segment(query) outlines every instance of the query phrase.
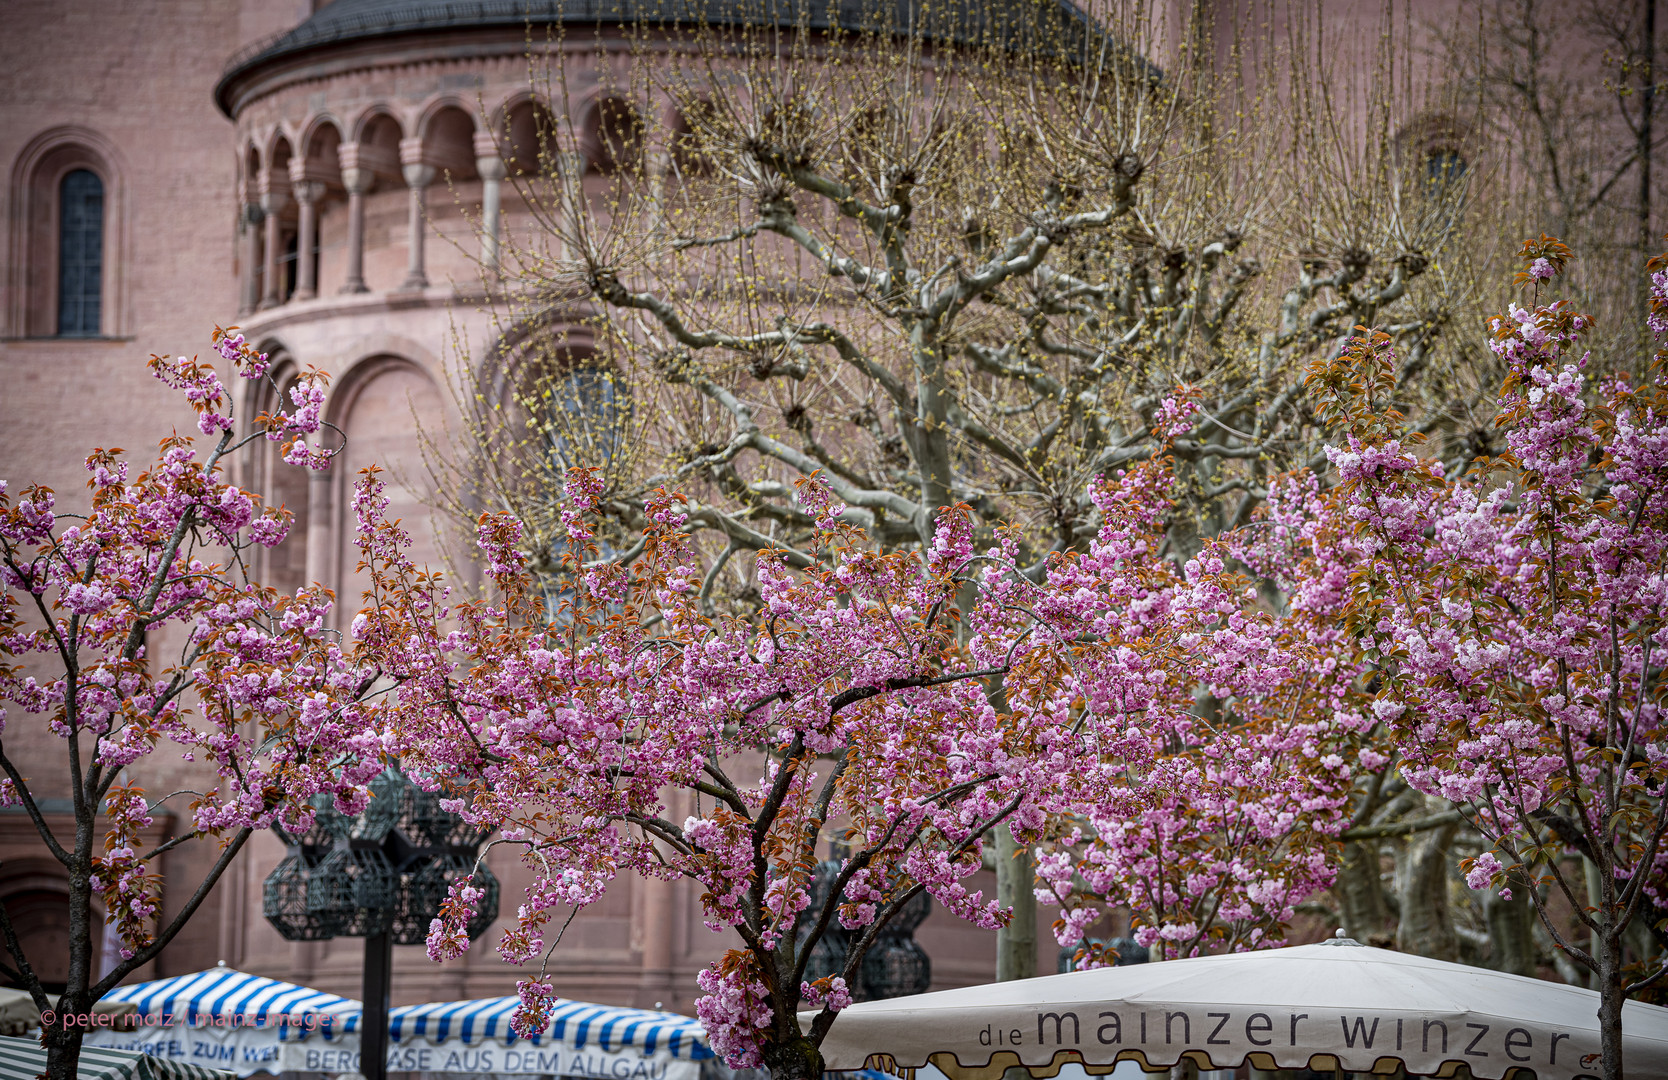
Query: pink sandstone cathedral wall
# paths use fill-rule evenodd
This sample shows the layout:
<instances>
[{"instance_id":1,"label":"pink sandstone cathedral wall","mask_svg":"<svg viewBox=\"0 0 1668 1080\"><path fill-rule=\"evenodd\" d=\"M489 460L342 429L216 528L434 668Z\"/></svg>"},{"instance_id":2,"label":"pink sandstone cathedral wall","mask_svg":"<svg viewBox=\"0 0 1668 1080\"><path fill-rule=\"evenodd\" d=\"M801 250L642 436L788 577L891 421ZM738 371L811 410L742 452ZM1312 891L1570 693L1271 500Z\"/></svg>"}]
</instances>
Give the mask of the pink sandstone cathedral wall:
<instances>
[{"instance_id":1,"label":"pink sandstone cathedral wall","mask_svg":"<svg viewBox=\"0 0 1668 1080\"><path fill-rule=\"evenodd\" d=\"M328 416L348 437L348 450L329 474L310 478L273 466L262 447L240 463L238 481L297 511L297 528L261 570L267 581L291 589L311 579L333 583L351 612L359 592L344 510L352 474L371 461L393 466L394 516L425 519L417 428L446 416L445 368L454 331L475 349L492 345L492 324L481 312L479 208L495 186L511 229L519 212L504 172L518 161L490 131L531 125L522 28L438 32L299 54L230 79L216 88L227 59L297 25L315 12L308 0L8 1L0 41L0 161L6 170L0 337L0 479L50 484L69 505L84 491L79 461L94 445L126 447L140 463L172 425L189 430L189 416L144 371L148 354L206 352L211 327L233 323L289 366L315 365L333 374ZM692 1011L694 976L727 943L701 926L699 899L687 883L623 881L573 926L556 957L559 992L596 1001ZM271 836L258 838L150 975L182 974L218 963L354 995L358 990L360 942L286 943L261 918L261 882L284 853ZM73 169L90 169L104 182L103 273L97 334L62 337L56 323L58 181ZM53 905L63 880L22 815L0 808L0 897L45 957L62 952L63 922ZM395 1004L510 993L517 973L496 959L491 930L464 961L437 968L414 946L396 956ZM994 969L994 939L937 912L916 935L933 960L935 988L988 981ZM5 745L47 796L62 799L60 744L14 720ZM165 857L165 903L176 904L200 877L212 853L190 844ZM150 760L143 781L153 792L193 786L188 765ZM603 93L581 77L572 105L574 123L594 129ZM493 859L511 914L525 878L513 861ZM1038 970L1053 971L1055 948L1042 915ZM1344 3L1338 10L1367 24L1377 6ZM292 255L317 237L317 269ZM239 404L245 417L263 405L254 397ZM438 554L428 539L418 559Z\"/></svg>"}]
</instances>

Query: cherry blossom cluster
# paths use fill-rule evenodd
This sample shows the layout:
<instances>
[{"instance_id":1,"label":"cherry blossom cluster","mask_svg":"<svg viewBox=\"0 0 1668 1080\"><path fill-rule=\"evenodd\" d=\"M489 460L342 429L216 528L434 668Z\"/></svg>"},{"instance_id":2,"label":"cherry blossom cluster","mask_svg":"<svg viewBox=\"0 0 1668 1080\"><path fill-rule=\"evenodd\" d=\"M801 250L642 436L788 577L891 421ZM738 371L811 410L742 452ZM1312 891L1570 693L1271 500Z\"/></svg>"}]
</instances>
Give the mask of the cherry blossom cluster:
<instances>
[{"instance_id":1,"label":"cherry blossom cluster","mask_svg":"<svg viewBox=\"0 0 1668 1080\"><path fill-rule=\"evenodd\" d=\"M643 538L626 559L602 557L590 531L600 483L582 468L567 480L561 591L534 590L518 522L486 514L476 530L492 591L485 601L455 601L440 578L415 566L373 469L355 491L358 544L373 587L353 628L357 662L390 676L385 745L421 783L446 789L465 818L517 845L533 880L499 953L517 964L549 956L560 911L592 904L621 873L694 880L710 927L741 942L700 976L699 1012L716 1047L729 1061L805 1074L872 940L896 910L922 891L975 926L1000 927L1010 913L968 884L996 827L1037 850L1042 897L1062 908L1057 933L1088 965L1105 960L1085 935L1110 906L1130 907L1137 939L1165 957L1278 944L1297 905L1333 882L1356 782L1398 763L1413 785L1490 812L1503 852L1553 805L1603 831L1616 809L1660 811L1665 757L1655 650L1664 645L1665 388L1609 384L1595 409L1575 349L1588 320L1558 303L1513 310L1494 327L1494 348L1513 372L1501 399L1510 454L1488 480L1451 479L1402 432L1389 337L1367 330L1310 369L1314 409L1343 430L1327 471L1272 479L1258 520L1183 560L1168 551L1175 481L1164 453L1092 486L1100 527L1085 551L1057 553L1029 574L1018 534L1002 527L981 550L967 506L946 509L923 551L875 550L818 476L798 483L801 509L819 528L808 568L768 550L757 556L758 611L750 617L711 614L698 600L703 568L686 531L683 496L663 491L645 507ZM826 981L807 978L808 953L835 920L852 936L846 970ZM430 933L431 955L456 955L472 900L461 883ZM1545 237L1530 250L1524 280L1538 289L1562 270L1568 249ZM1643 880L1661 847L1628 847L1615 834L1617 880ZM532 1027L555 992L542 972L524 983L521 1025ZM1158 410L1158 428L1174 435L1196 411L1185 388ZM842 845L834 888L813 895L812 872L832 840ZM1512 869L1493 853L1468 868L1475 884ZM799 1008L822 1006L805 1030Z\"/></svg>"},{"instance_id":2,"label":"cherry blossom cluster","mask_svg":"<svg viewBox=\"0 0 1668 1080\"><path fill-rule=\"evenodd\" d=\"M753 1061L784 1041L797 1008L814 999L829 1017L849 1000L848 971L823 987L805 978L796 932L817 921L869 938L900 904L924 889L949 911L989 928L1007 918L994 900L965 883L980 868L982 840L998 825L1038 835L1050 818L1084 804L1134 807L1126 762L1152 746L1119 708L1089 711L1080 702L1151 699L1155 664L1104 638L1107 603L1069 597L1091 571L1060 564L1060 582L1040 590L1019 574L1012 547L976 555L967 508L947 511L927 552L879 552L840 519L842 509L816 477L800 487L806 510L823 524L819 565L797 572L769 551L759 558L760 616L755 620L705 616L696 597L700 579L677 494L650 503L641 556L629 566L595 559L588 512L596 483L583 469L570 480L566 559L575 587L546 612L532 592L515 522L485 516L477 534L496 592L486 603L451 603L442 584L410 563L402 530L384 519L380 481L369 475L355 497L359 542L373 582L370 604L352 630L361 657L399 681L389 701L391 748L416 777L461 795L466 818L517 837L535 880L499 952L518 962L538 955L554 909L592 903L619 873L678 874L700 882L709 926L739 934L746 946L704 976L701 1013L716 1044L733 1062ZM826 909L812 908L808 885L818 846L836 838L849 847L839 892ZM468 903L460 890L430 935L432 953L455 954ZM992 679L1007 678L1005 708L991 702ZM962 592L970 577L979 587L971 604ZM682 792L675 816L667 792Z\"/></svg>"},{"instance_id":3,"label":"cherry blossom cluster","mask_svg":"<svg viewBox=\"0 0 1668 1080\"><path fill-rule=\"evenodd\" d=\"M193 834L230 838L277 823L305 829L312 795L331 792L350 806L365 799L366 784L384 765L374 715L361 700L370 682L325 628L332 597L318 586L285 596L248 579L245 569L254 548L279 544L288 531L290 515L225 480L221 467L238 449L231 396L212 366L193 359L152 357L150 370L196 410L199 430L214 440L205 454L180 435L164 439L152 467L136 475L118 451L96 449L86 460L90 493L83 512L69 512L47 487L27 487L12 497L0 482L0 654L0 727L21 717L63 739L77 803L103 808L109 832L99 853L48 845L70 872L99 894L120 931L124 959L152 945L157 933L159 878L144 839L157 805L137 783L118 783L118 776L144 777L147 762L167 753L207 763L212 785L193 795L188 814ZM266 419L265 430L318 431L319 382L301 383L293 412ZM268 360L237 335L216 331L216 351L247 379L266 377ZM39 825L39 804L14 763L1 752L5 802L20 804Z\"/></svg>"},{"instance_id":4,"label":"cherry blossom cluster","mask_svg":"<svg viewBox=\"0 0 1668 1080\"><path fill-rule=\"evenodd\" d=\"M1086 934L1109 909L1127 907L1134 939L1161 957L1278 945L1297 904L1331 886L1337 867L1335 836L1345 827L1356 773L1382 767L1388 759L1371 749L1373 720L1355 686L1361 665L1337 624L1337 593L1305 592L1306 583L1336 579L1336 567L1311 578L1313 533L1302 520L1302 508L1319 503L1315 477L1274 485L1266 520L1183 563L1158 559L1173 480L1161 459L1096 488L1093 497L1104 524L1084 558L1057 566L1041 589L1060 589L1081 605L1097 591L1094 624L1121 663L1140 665L1116 698L1091 701L1091 707L1119 712L1127 728L1116 752L1138 768L1143 798L1133 811L1112 798L1090 801L1063 817L1038 851L1039 900L1062 907L1055 931L1061 945L1076 946L1079 966L1107 963L1105 945ZM1239 565L1279 587L1292 601L1284 618L1274 618ZM1120 686L1103 671L1097 688Z\"/></svg>"},{"instance_id":5,"label":"cherry blossom cluster","mask_svg":"<svg viewBox=\"0 0 1668 1080\"><path fill-rule=\"evenodd\" d=\"M1467 864L1467 884L1510 894L1511 882L1536 884L1529 892L1560 949L1597 972L1619 965L1620 935L1648 895L1659 907L1668 901L1668 728L1662 660L1668 637L1668 346L1658 351L1643 381L1614 377L1590 386L1582 340L1593 322L1564 300L1516 305L1492 322L1490 346L1508 371L1499 401L1508 452L1452 478L1438 461L1422 457L1388 409L1369 400L1395 365L1388 338L1364 335L1336 360L1311 367L1311 386L1348 429L1348 443L1329 454L1340 483L1323 497L1312 487L1272 515L1280 528L1316 537L1309 581L1293 600L1334 608L1374 672L1373 714L1387 726L1409 784L1458 803L1495 847ZM1544 237L1525 246L1522 283L1540 292L1572 255L1559 241ZM1560 888L1590 937L1585 945L1567 939L1545 909L1544 884ZM1566 877L1561 858L1574 851L1596 865L1596 898ZM1652 330L1668 344L1668 277L1652 276Z\"/></svg>"},{"instance_id":6,"label":"cherry blossom cluster","mask_svg":"<svg viewBox=\"0 0 1668 1080\"><path fill-rule=\"evenodd\" d=\"M676 492L650 501L639 556L629 564L598 558L590 521L599 485L586 469L571 474L563 516L570 587L547 611L532 586L517 522L484 515L476 533L493 591L485 602L454 602L439 579L414 566L373 471L359 484L354 504L371 602L353 625L359 660L391 675L389 747L420 782L446 788L470 822L514 838L534 879L499 954L516 963L548 954L555 911L594 902L620 873L694 879L711 929L738 934L743 945L702 974L698 1009L716 1048L735 1065L767 1063L814 1043L845 1003L864 949L900 904L924 890L949 912L982 927L1002 926L1010 913L969 883L993 827L1040 846L1070 942L1107 904L1134 903L1146 914L1143 933L1181 953L1273 943L1295 904L1331 882L1331 865L1316 849L1337 830L1371 716L1348 696L1353 673L1326 610L1297 625L1277 624L1222 545L1181 566L1161 553L1174 478L1161 457L1095 486L1103 527L1087 551L1054 556L1038 582L1022 572L1018 536L1003 529L993 547L978 551L969 508L946 510L923 552L881 552L841 518L845 510L817 476L799 483L799 501L820 529L815 564L799 570L768 550L758 557L756 618L706 615L697 597L701 573ZM806 978L807 953L835 920L854 938L846 970L824 982ZM470 904L461 886L431 929L431 955L456 955ZM829 840L845 846L836 888L823 904L811 897L811 871ZM1164 406L1177 425L1193 410L1184 394ZM807 1034L795 1016L806 1005L823 1008Z\"/></svg>"}]
</instances>

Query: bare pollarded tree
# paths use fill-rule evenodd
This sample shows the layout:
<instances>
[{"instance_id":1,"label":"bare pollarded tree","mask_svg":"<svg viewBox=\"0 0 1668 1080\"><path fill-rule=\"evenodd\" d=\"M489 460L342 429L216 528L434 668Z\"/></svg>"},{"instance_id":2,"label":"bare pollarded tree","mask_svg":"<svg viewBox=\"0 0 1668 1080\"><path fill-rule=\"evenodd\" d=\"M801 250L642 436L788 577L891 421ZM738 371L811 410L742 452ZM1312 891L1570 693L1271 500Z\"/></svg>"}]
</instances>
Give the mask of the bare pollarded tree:
<instances>
[{"instance_id":1,"label":"bare pollarded tree","mask_svg":"<svg viewBox=\"0 0 1668 1080\"><path fill-rule=\"evenodd\" d=\"M1185 498L1167 533L1176 556L1250 518L1272 474L1318 460L1325 436L1301 392L1304 365L1366 325L1385 326L1399 345L1401 412L1461 466L1487 444L1495 377L1479 334L1446 331L1479 326L1502 246L1466 115L1408 74L1392 24L1330 39L1302 14L1275 22L1251 4L1234 17L1138 0L1097 9L971 0L914 25L892 5L870 20L804 6L772 22L751 11L693 24L642 16L581 42L572 30L533 57L544 110L503 132L526 219L504 240L499 345L456 370L463 438L429 440L437 491L465 519L484 506L513 510L555 594L562 474L572 464L601 467L619 538L638 534L644 497L663 486L690 496L688 527L711 552L703 601L748 603L750 550L796 548L813 524L794 499L794 481L819 470L860 525L886 547L925 543L940 509L966 501L984 522L1021 525L1039 572L1049 552L1079 546L1098 526L1087 483L1152 454L1180 396L1200 406L1173 444ZM1026 860L997 858L1002 894L1022 929L1033 922ZM999 976L1030 975L1035 947L1018 931L1000 948ZM633 557L623 538L609 557Z\"/></svg>"},{"instance_id":2,"label":"bare pollarded tree","mask_svg":"<svg viewBox=\"0 0 1668 1080\"><path fill-rule=\"evenodd\" d=\"M1455 129L1452 109L1413 89L1384 50L1358 58L1299 22L1256 34L1257 17L1214 24L1199 10L1175 25L1139 1L1089 19L1073 7L982 2L918 26L843 27L805 17L797 25L637 23L597 41L593 56L569 35L550 51L535 167L515 179L536 227L506 241L505 355L470 359L458 397L472 417L464 446L436 455L461 503L510 506L531 524L553 521L560 469L581 459L607 467L613 509L628 526L646 490L673 484L695 498L690 527L712 533L725 551L794 546L810 522L792 501L793 480L820 469L863 526L886 546L923 542L939 509L965 500L987 519L1022 523L1038 557L1080 542L1095 527L1087 480L1151 453L1162 403L1184 385L1204 410L1176 443L1195 514L1172 531L1176 546L1247 519L1270 473L1314 458L1323 437L1301 397L1302 366L1364 324L1386 324L1402 347L1404 410L1421 428L1465 435L1479 387L1490 388L1467 344L1445 345L1444 325L1472 317L1478 268L1494 251L1473 191L1482 170L1429 132Z\"/></svg>"}]
</instances>

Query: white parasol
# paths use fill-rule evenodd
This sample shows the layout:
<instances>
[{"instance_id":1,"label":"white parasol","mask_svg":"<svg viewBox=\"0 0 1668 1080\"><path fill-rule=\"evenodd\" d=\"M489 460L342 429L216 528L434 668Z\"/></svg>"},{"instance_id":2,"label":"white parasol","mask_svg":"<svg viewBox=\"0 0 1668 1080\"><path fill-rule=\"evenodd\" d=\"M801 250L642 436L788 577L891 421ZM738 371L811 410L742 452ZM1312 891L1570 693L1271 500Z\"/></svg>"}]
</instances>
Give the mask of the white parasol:
<instances>
[{"instance_id":1,"label":"white parasol","mask_svg":"<svg viewBox=\"0 0 1668 1080\"><path fill-rule=\"evenodd\" d=\"M870 1061L893 1070L935 1065L953 1080L998 1080L1008 1066L1025 1065L1036 1077L1052 1076L1069 1061L1102 1073L1121 1060L1137 1060L1154 1069L1188 1058L1202 1068L1305 1068L1393 1074L1399 1064L1413 1075L1453 1076L1464 1066L1479 1080L1496 1080L1532 1070L1538 1080L1575 1080L1598 1073L1598 993L1570 986L1363 946L1346 938L1319 944L1086 971L859 1004L840 1012L821 1048L828 1069L858 1069ZM1629 1001L1623 1010L1624 1060L1629 1076L1668 1077L1668 1009Z\"/></svg>"}]
</instances>

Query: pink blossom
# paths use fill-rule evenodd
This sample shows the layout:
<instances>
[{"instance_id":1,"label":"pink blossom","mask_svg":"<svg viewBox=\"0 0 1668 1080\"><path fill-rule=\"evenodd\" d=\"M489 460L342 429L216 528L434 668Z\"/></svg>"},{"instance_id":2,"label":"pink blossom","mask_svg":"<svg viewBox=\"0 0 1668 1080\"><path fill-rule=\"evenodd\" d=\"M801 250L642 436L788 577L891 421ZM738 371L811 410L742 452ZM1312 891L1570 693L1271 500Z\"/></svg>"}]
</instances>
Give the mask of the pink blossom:
<instances>
[{"instance_id":1,"label":"pink blossom","mask_svg":"<svg viewBox=\"0 0 1668 1080\"><path fill-rule=\"evenodd\" d=\"M374 710L359 699L368 681L322 629L332 600L318 587L283 596L246 577L251 548L281 542L289 523L286 514L259 510L259 497L224 481L224 469L260 431L236 434L231 398L211 366L189 357L152 357L150 371L196 410L205 446L177 434L165 439L152 467L135 473L116 451L97 449L84 460L92 496L75 517L58 517L54 492L34 485L12 497L0 486L0 575L6 591L0 606L0 651L47 672L61 662L64 675L37 678L12 664L0 665L0 699L18 706L42 737L73 741L85 784L104 792L103 844L77 868L99 892L120 936L120 956L134 957L157 939L161 883L144 853L152 816L146 791L136 785L110 782L123 769L142 777L145 761L160 752L206 763L213 784L195 796L190 825L223 842L296 816L315 794L353 792L382 767ZM266 361L238 337L219 334L215 351L248 377L262 377ZM22 596L48 614L45 620L23 618ZM24 795L9 782L0 787L0 802L16 801ZM153 657L146 649L161 639L176 643Z\"/></svg>"}]
</instances>

